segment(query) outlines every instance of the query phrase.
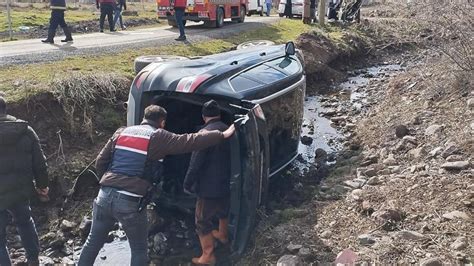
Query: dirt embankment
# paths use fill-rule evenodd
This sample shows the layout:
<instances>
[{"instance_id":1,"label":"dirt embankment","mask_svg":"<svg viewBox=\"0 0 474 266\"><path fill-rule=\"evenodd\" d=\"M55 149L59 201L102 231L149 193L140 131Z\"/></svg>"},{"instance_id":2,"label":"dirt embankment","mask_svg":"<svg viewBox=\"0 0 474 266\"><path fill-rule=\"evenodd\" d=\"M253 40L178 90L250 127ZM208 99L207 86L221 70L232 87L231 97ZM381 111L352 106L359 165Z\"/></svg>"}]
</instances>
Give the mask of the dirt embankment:
<instances>
[{"instance_id":1,"label":"dirt embankment","mask_svg":"<svg viewBox=\"0 0 474 266\"><path fill-rule=\"evenodd\" d=\"M257 229L256 239L242 263L273 264L278 261L290 265L303 265L309 263L408 264L437 265L470 264L474 248L471 243L473 238L473 181L474 127L473 112L474 108L473 73L458 61L454 62L435 48L430 38L427 43L415 37L398 39L394 36L409 36L409 31L386 31L401 20L385 21L380 29L386 43L377 43L363 62L376 68L334 66L340 74L347 70L348 82L333 86L331 90L319 90L318 105L313 108L320 108L318 115L326 116L341 135L342 148L335 153L336 162L318 150L310 168L302 173L297 167L285 174L279 182L284 182L285 189L274 187L278 200L274 200L261 212L262 220ZM391 47L404 48L416 43L414 49L394 52ZM324 172L320 170L326 159L332 166ZM330 52L321 57L323 61L337 56ZM411 28L411 21L403 21L401 28ZM337 147L337 140L329 146ZM306 142L318 141L317 137ZM472 31L464 33L472 36ZM321 171L324 177L321 182Z\"/></svg>"}]
</instances>

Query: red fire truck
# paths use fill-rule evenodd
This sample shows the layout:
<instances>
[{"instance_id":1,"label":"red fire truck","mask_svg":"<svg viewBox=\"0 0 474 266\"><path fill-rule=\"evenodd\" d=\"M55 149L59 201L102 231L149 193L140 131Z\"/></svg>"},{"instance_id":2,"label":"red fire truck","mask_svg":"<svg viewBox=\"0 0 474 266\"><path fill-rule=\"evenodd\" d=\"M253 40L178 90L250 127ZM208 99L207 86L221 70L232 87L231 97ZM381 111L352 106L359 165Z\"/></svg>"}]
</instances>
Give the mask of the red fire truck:
<instances>
[{"instance_id":1,"label":"red fire truck","mask_svg":"<svg viewBox=\"0 0 474 266\"><path fill-rule=\"evenodd\" d=\"M239 23L244 22L248 7L248 0L186 0L186 5L184 19L184 23L188 20L196 22L203 21L205 26L212 27L222 27L224 24L224 19L230 19ZM159 19L167 19L169 26L177 27L176 21L174 15L174 0L157 0L157 11Z\"/></svg>"}]
</instances>

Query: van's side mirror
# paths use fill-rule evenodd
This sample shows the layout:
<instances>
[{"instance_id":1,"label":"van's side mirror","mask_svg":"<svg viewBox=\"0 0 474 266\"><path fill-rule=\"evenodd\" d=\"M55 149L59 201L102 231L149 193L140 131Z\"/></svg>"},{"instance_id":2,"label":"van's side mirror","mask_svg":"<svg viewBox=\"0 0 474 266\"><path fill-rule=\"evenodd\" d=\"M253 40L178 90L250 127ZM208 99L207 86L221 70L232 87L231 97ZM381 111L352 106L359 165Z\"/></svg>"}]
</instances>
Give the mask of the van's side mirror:
<instances>
[{"instance_id":1,"label":"van's side mirror","mask_svg":"<svg viewBox=\"0 0 474 266\"><path fill-rule=\"evenodd\" d=\"M285 46L285 52L286 56L295 55L296 50L295 45L292 41L288 42L287 42Z\"/></svg>"}]
</instances>

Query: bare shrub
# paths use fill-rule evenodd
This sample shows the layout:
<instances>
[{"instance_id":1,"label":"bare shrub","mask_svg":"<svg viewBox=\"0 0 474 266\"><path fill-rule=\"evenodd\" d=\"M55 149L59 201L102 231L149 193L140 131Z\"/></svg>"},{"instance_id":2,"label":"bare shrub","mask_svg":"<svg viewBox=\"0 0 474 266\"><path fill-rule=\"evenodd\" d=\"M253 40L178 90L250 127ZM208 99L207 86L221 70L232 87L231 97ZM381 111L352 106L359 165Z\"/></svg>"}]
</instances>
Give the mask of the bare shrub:
<instances>
[{"instance_id":1,"label":"bare shrub","mask_svg":"<svg viewBox=\"0 0 474 266\"><path fill-rule=\"evenodd\" d=\"M69 129L72 134L81 133L86 133L91 140L94 132L94 119L99 108L105 106L110 105L115 106L119 104L119 101L125 99L130 85L130 81L126 77L115 74L104 74L106 73L90 74L76 73L68 77L55 79L52 83L52 92L62 106L66 114L69 124Z\"/></svg>"},{"instance_id":2,"label":"bare shrub","mask_svg":"<svg viewBox=\"0 0 474 266\"><path fill-rule=\"evenodd\" d=\"M424 38L429 46L437 51L441 52L447 56L463 71L474 71L474 6L472 2L467 0L452 1L430 0L423 0L421 1L414 1L408 6L415 20L420 26L424 28L424 33L420 33L419 37Z\"/></svg>"}]
</instances>

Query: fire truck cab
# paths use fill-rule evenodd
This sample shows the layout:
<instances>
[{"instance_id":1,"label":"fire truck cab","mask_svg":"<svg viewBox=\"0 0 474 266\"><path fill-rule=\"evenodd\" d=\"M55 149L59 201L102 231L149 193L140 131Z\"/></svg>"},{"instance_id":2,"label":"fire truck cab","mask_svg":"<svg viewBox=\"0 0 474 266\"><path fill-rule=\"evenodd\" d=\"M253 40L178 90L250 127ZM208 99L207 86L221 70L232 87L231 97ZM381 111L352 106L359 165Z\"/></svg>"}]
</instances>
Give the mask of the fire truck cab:
<instances>
[{"instance_id":1,"label":"fire truck cab","mask_svg":"<svg viewBox=\"0 0 474 266\"><path fill-rule=\"evenodd\" d=\"M186 5L184 19L184 23L188 20L196 22L204 21L204 26L221 28L224 24L224 19L229 19L240 23L244 22L248 7L248 0L186 0ZM169 25L177 28L177 25L174 14L174 0L157 0L157 14L160 19L167 19Z\"/></svg>"}]
</instances>

